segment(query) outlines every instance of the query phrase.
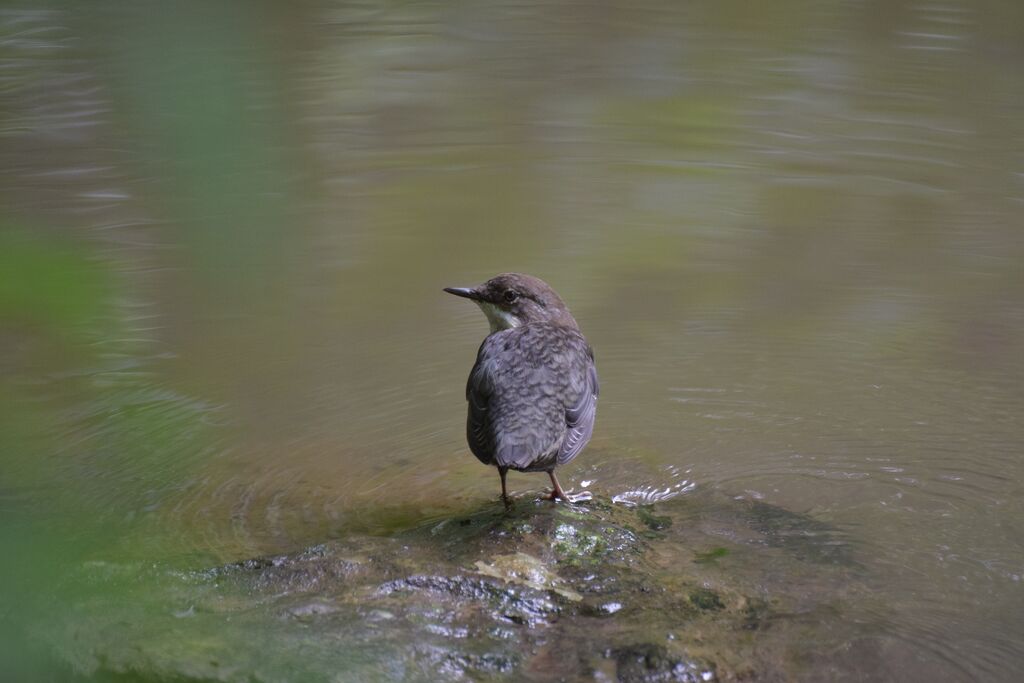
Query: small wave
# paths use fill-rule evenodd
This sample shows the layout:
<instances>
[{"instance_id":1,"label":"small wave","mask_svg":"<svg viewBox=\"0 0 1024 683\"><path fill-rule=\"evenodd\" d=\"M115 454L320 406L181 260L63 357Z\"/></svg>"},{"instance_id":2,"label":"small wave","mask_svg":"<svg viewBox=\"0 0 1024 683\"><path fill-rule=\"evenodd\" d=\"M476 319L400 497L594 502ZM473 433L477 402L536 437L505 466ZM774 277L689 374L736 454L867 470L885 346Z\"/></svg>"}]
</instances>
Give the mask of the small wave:
<instances>
[{"instance_id":1,"label":"small wave","mask_svg":"<svg viewBox=\"0 0 1024 683\"><path fill-rule=\"evenodd\" d=\"M696 483L685 479L663 488L650 485L644 485L612 496L613 503L634 507L642 505L648 505L669 500L683 494L693 491L696 487Z\"/></svg>"}]
</instances>

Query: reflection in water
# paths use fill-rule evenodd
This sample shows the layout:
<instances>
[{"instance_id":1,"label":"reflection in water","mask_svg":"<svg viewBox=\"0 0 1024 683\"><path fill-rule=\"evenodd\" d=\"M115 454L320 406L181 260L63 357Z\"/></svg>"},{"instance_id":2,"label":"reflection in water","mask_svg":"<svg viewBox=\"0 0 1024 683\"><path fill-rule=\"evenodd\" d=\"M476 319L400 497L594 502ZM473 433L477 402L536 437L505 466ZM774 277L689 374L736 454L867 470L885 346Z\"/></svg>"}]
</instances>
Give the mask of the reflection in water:
<instances>
[{"instance_id":1,"label":"reflection in water","mask_svg":"<svg viewBox=\"0 0 1024 683\"><path fill-rule=\"evenodd\" d=\"M383 534L437 520L493 495L492 482L463 446L463 364L483 329L479 315L447 300L438 288L512 269L541 275L565 295L595 349L602 378L601 418L590 448L565 474L572 488L642 505L693 492L717 492L748 505L795 511L829 525L862 565L876 594L833 618L866 625L846 654L821 666L894 680L1004 680L1023 660L1020 585L1024 571L1022 433L1024 133L1020 3L946 2L775 3L761 7L727 2L452 6L442 3L381 7L331 2L276 6L81 7L71 2L0 10L0 188L6 209L0 223L0 539L11 547L0 567L16 621L39 606L27 599L82 559L205 565L300 548L356 531ZM512 476L509 485L529 500L532 482Z\"/></svg>"}]
</instances>

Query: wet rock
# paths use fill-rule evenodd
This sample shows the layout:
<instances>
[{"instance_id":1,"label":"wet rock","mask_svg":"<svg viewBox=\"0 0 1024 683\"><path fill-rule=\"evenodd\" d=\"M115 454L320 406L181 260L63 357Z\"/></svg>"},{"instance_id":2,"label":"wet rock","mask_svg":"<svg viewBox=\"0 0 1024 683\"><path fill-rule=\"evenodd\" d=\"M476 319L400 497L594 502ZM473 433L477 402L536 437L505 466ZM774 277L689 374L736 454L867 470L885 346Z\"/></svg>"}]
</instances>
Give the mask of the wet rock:
<instances>
[{"instance_id":1,"label":"wet rock","mask_svg":"<svg viewBox=\"0 0 1024 683\"><path fill-rule=\"evenodd\" d=\"M819 520L759 501L745 501L737 506L736 512L743 516L743 525L752 530L758 532L766 545L784 550L802 561L853 566L858 566L852 557L851 549L838 530Z\"/></svg>"},{"instance_id":2,"label":"wet rock","mask_svg":"<svg viewBox=\"0 0 1024 683\"><path fill-rule=\"evenodd\" d=\"M478 572L484 575L500 579L507 582L521 584L537 590L549 590L571 601L582 601L582 596L567 586L564 580L559 577L553 572L539 559L525 553L519 552L493 558L491 562L477 561L475 565Z\"/></svg>"},{"instance_id":3,"label":"wet rock","mask_svg":"<svg viewBox=\"0 0 1024 683\"><path fill-rule=\"evenodd\" d=\"M433 604L442 599L463 603L471 603L475 608L487 613L493 618L504 619L521 624L535 625L551 620L560 610L541 589L526 592L513 590L483 579L467 576L426 576L418 575L385 583L378 590L379 595L388 595L404 591L418 594L416 598L429 600ZM424 597L424 591L433 595Z\"/></svg>"},{"instance_id":4,"label":"wet rock","mask_svg":"<svg viewBox=\"0 0 1024 683\"><path fill-rule=\"evenodd\" d=\"M614 651L617 668L617 679L623 683L665 683L669 682L692 683L715 681L715 675L711 669L704 668L693 662L670 656L664 646L650 644L640 644L620 648Z\"/></svg>"},{"instance_id":5,"label":"wet rock","mask_svg":"<svg viewBox=\"0 0 1024 683\"><path fill-rule=\"evenodd\" d=\"M291 555L283 555L266 558L254 558L191 574L194 580L244 585L257 592L266 590L289 593L317 591L332 586L370 570L369 561L365 559L340 555L334 547L322 544Z\"/></svg>"},{"instance_id":6,"label":"wet rock","mask_svg":"<svg viewBox=\"0 0 1024 683\"><path fill-rule=\"evenodd\" d=\"M463 654L449 651L443 648L425 648L421 653L424 659L432 663L443 678L458 680L470 675L493 674L506 674L514 671L518 664L518 658L496 653L472 654Z\"/></svg>"},{"instance_id":7,"label":"wet rock","mask_svg":"<svg viewBox=\"0 0 1024 683\"><path fill-rule=\"evenodd\" d=\"M701 610L708 611L714 611L724 609L725 606L717 593L710 589L702 587L690 592L689 597L690 601Z\"/></svg>"},{"instance_id":8,"label":"wet rock","mask_svg":"<svg viewBox=\"0 0 1024 683\"><path fill-rule=\"evenodd\" d=\"M832 531L811 519L719 498L681 499L653 506L623 507L599 497L581 504L519 503L511 513L494 504L384 536L356 533L297 552L243 560L211 569L184 571L86 567L57 614L39 624L39 637L53 640L58 655L78 674L177 680L240 681L286 680L325 681L593 680L650 681L732 680L744 677L788 679L791 642L815 642L800 631L804 623L786 615L836 612L836 601L857 588L851 563L820 562L830 555L809 550L821 541L837 549Z\"/></svg>"},{"instance_id":9,"label":"wet rock","mask_svg":"<svg viewBox=\"0 0 1024 683\"><path fill-rule=\"evenodd\" d=\"M644 506L636 508L637 515L641 522L649 529L653 531L660 531L668 528L672 525L672 521L670 517L655 514L650 506Z\"/></svg>"}]
</instances>

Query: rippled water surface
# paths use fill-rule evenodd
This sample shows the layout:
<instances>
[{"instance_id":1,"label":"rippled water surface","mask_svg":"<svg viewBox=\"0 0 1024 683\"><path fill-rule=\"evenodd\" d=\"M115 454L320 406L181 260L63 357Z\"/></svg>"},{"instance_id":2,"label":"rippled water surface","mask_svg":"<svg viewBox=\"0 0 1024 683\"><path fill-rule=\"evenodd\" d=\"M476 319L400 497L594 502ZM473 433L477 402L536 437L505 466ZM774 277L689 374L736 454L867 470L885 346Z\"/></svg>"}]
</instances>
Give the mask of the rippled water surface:
<instances>
[{"instance_id":1,"label":"rippled water surface","mask_svg":"<svg viewBox=\"0 0 1024 683\"><path fill-rule=\"evenodd\" d=\"M468 3L9 3L0 12L0 527L1 634L16 635L68 568L98 561L195 568L434 522L497 499L498 478L470 455L464 441L464 381L487 324L476 308L440 291L512 270L543 276L564 297L594 348L603 385L597 428L589 449L562 472L563 485L635 505L704 494L770 505L829 524L863 569L871 600L846 602L835 623L857 624L858 634L819 655L854 680L1014 680L1024 661L1024 85L1024 6L1017 2L823 0L818 2ZM511 489L535 497L546 477L511 474Z\"/></svg>"}]
</instances>

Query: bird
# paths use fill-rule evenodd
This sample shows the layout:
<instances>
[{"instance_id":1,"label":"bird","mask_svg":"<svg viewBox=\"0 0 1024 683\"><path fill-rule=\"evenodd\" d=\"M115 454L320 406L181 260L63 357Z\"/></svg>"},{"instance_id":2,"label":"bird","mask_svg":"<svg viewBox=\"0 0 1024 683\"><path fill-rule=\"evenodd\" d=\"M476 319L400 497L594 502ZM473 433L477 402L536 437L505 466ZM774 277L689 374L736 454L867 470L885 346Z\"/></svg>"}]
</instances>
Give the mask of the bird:
<instances>
[{"instance_id":1,"label":"bird","mask_svg":"<svg viewBox=\"0 0 1024 683\"><path fill-rule=\"evenodd\" d=\"M501 482L501 499L508 508L512 504L506 489L507 471L548 472L553 488L547 500L569 500L555 474L555 468L576 458L592 437L600 388L593 351L564 302L547 283L536 277L518 273L502 273L475 287L445 287L445 292L474 301L482 310L491 328L481 344L466 385L468 409L466 436L471 451L483 464L497 467Z\"/></svg>"}]
</instances>

